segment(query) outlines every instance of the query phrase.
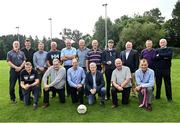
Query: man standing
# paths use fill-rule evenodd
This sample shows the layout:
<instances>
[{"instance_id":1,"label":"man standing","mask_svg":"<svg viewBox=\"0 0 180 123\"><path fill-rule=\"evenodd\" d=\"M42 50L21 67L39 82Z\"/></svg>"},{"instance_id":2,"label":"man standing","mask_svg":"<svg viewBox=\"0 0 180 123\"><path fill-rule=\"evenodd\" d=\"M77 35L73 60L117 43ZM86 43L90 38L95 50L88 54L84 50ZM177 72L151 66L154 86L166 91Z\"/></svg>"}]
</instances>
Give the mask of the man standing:
<instances>
[{"instance_id":1,"label":"man standing","mask_svg":"<svg viewBox=\"0 0 180 123\"><path fill-rule=\"evenodd\" d=\"M151 106L153 98L154 82L155 81L154 78L154 71L152 69L148 68L148 63L146 59L142 59L140 62L140 67L135 73L136 84L137 84L136 88L135 88L138 93L139 91L139 94L138 94L140 106L138 107L144 107L148 110L146 111L152 111L152 104Z\"/></svg>"},{"instance_id":2,"label":"man standing","mask_svg":"<svg viewBox=\"0 0 180 123\"><path fill-rule=\"evenodd\" d=\"M105 89L105 85L103 75L100 71L97 71L97 67L95 63L93 62L89 64L90 68L90 72L87 73L85 81L85 88L87 89L88 95L88 102L91 106L94 103L95 99L96 92L97 93L101 96L100 99L100 105L104 105L105 104L104 100L105 102L105 94L106 90Z\"/></svg>"},{"instance_id":3,"label":"man standing","mask_svg":"<svg viewBox=\"0 0 180 123\"><path fill-rule=\"evenodd\" d=\"M86 67L86 59L87 53L91 50L86 47L85 46L85 41L82 39L80 39L79 42L79 49L77 49L77 55L80 68L81 67L86 71L87 70Z\"/></svg>"},{"instance_id":4,"label":"man standing","mask_svg":"<svg viewBox=\"0 0 180 123\"><path fill-rule=\"evenodd\" d=\"M33 68L32 70L32 64L30 62L26 62L25 65L25 69L21 71L20 75L21 79L21 85L23 94L24 100L25 105L29 105L31 104L30 97L31 91L33 91L34 99L34 103L33 105L34 109L37 109L38 103L38 99L39 87L38 89L39 80L37 74L37 70L36 72Z\"/></svg>"},{"instance_id":5,"label":"man standing","mask_svg":"<svg viewBox=\"0 0 180 123\"><path fill-rule=\"evenodd\" d=\"M53 64L53 60L55 59L59 59L60 62L60 59L61 53L58 49L57 51L57 43L54 41L52 41L51 44L51 50L48 52L47 56L47 60L46 58L48 67L52 66ZM52 97L53 99L56 95L56 91L54 90L52 90Z\"/></svg>"},{"instance_id":6,"label":"man standing","mask_svg":"<svg viewBox=\"0 0 180 123\"><path fill-rule=\"evenodd\" d=\"M89 64L92 62L96 63L97 69L97 70L101 71L102 69L101 64L102 66L102 52L99 48L98 50L98 41L97 40L93 40L92 43L92 49L87 53L86 64L86 68L88 72L89 70Z\"/></svg>"},{"instance_id":7,"label":"man standing","mask_svg":"<svg viewBox=\"0 0 180 123\"><path fill-rule=\"evenodd\" d=\"M118 58L118 54L119 55L116 50L117 49L113 48L114 44L114 41L113 40L109 40L108 43L108 47L107 49L103 51L102 56L102 61L105 67L105 71L106 81L107 85L106 83L107 96L107 100L111 99L110 98L110 93L111 77L112 73L115 68L115 59Z\"/></svg>"},{"instance_id":8,"label":"man standing","mask_svg":"<svg viewBox=\"0 0 180 123\"><path fill-rule=\"evenodd\" d=\"M76 49L70 45L72 45L72 44L70 39L66 39L65 42L66 47L62 49L61 54L61 59L64 63L64 68L65 66L66 71L66 73L68 69L72 67L72 58L73 60L76 56ZM70 94L70 87L66 77L66 86L67 96L71 95Z\"/></svg>"},{"instance_id":9,"label":"man standing","mask_svg":"<svg viewBox=\"0 0 180 123\"><path fill-rule=\"evenodd\" d=\"M40 93L39 93L41 96L41 84L42 78L47 68L46 60L47 54L47 53L48 52L44 51L44 43L40 42L39 41L38 47L38 51L34 53L33 57L33 61L35 69L37 70L39 81L39 85Z\"/></svg>"},{"instance_id":10,"label":"man standing","mask_svg":"<svg viewBox=\"0 0 180 123\"><path fill-rule=\"evenodd\" d=\"M67 74L68 82L70 86L70 90L72 101L72 103L77 103L79 99L81 105L82 104L83 104L84 88L85 74L85 70L84 72L83 68L78 66L78 62L77 59L73 59L72 62L73 67L72 65L72 67L68 69Z\"/></svg>"},{"instance_id":11,"label":"man standing","mask_svg":"<svg viewBox=\"0 0 180 123\"><path fill-rule=\"evenodd\" d=\"M26 62L31 62L31 63L34 68L33 61L33 55L35 52L35 50L31 48L31 40L30 39L26 39L25 42L25 48L21 49L21 51L23 51L26 57Z\"/></svg>"},{"instance_id":12,"label":"man standing","mask_svg":"<svg viewBox=\"0 0 180 123\"><path fill-rule=\"evenodd\" d=\"M159 44L160 46L161 47L156 50L156 58L155 56L156 64L156 73L155 71L156 79L156 99L160 99L161 89L162 82L162 78L164 79L166 94L167 99L170 103L172 101L172 97L171 80L171 64L172 56L173 52L171 48L167 47L167 43L166 39L160 39Z\"/></svg>"},{"instance_id":13,"label":"man standing","mask_svg":"<svg viewBox=\"0 0 180 123\"><path fill-rule=\"evenodd\" d=\"M118 100L117 93L121 92L122 94L122 104L125 105L129 103L129 98L131 86L132 86L131 81L131 73L129 67L123 66L122 67L122 63L121 58L120 60L119 58L115 60L115 63L116 69L113 71L111 80L112 84L112 90L111 88L112 98L112 104L113 102L112 108L114 108L118 106Z\"/></svg>"},{"instance_id":14,"label":"man standing","mask_svg":"<svg viewBox=\"0 0 180 123\"><path fill-rule=\"evenodd\" d=\"M140 57L140 59L144 59L143 58L147 60L148 62L148 67L154 70L155 70L155 58L156 52L154 48L152 48L153 44L151 40L147 40L145 44L146 46L146 48L142 50Z\"/></svg>"},{"instance_id":15,"label":"man standing","mask_svg":"<svg viewBox=\"0 0 180 123\"><path fill-rule=\"evenodd\" d=\"M132 80L131 79L132 85L132 93L134 97L136 95L135 90L135 78L134 74L137 69L138 69L139 65L139 56L137 50L132 49L133 45L132 46L132 42L128 41L125 46L126 49L123 51L122 50L120 54L120 58L122 61L123 65L129 67L131 72Z\"/></svg>"},{"instance_id":16,"label":"man standing","mask_svg":"<svg viewBox=\"0 0 180 123\"><path fill-rule=\"evenodd\" d=\"M55 90L58 94L59 96L59 100L61 103L65 103L65 89L64 85L65 87L66 77L66 71L64 67L62 66L61 65L59 60L58 59L54 59L53 62L53 66L49 67L47 71L45 73L42 80L43 80L44 84L44 96L43 103L44 101L43 108L47 108L49 105L49 91ZM48 82L48 78L50 78L50 81L48 85Z\"/></svg>"},{"instance_id":17,"label":"man standing","mask_svg":"<svg viewBox=\"0 0 180 123\"><path fill-rule=\"evenodd\" d=\"M24 54L23 52L19 50L20 46L20 45L19 41L14 41L13 44L13 49L7 53L7 61L10 67L9 83L9 89L10 99L12 103L16 103L15 89L15 85L18 78L19 86L19 94L20 100L23 100L22 90L20 84L20 72L24 66L25 62L26 59Z\"/></svg>"}]
</instances>

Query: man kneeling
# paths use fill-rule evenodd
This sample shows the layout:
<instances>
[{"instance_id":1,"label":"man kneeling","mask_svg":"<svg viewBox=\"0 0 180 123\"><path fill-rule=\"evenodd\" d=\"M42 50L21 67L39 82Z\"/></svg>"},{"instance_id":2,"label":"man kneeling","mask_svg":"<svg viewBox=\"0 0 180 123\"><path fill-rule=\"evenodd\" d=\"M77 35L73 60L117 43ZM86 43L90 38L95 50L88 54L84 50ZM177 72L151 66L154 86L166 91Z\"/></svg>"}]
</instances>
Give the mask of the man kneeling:
<instances>
[{"instance_id":1,"label":"man kneeling","mask_svg":"<svg viewBox=\"0 0 180 123\"><path fill-rule=\"evenodd\" d=\"M32 90L34 97L34 103L33 105L34 109L37 109L38 101L39 87L38 89L39 80L37 76L37 70L36 72L33 68L32 70L32 64L30 62L26 62L25 65L25 69L21 71L20 75L21 81L22 92L23 94L25 105L30 105L31 101L30 100L30 95Z\"/></svg>"},{"instance_id":2,"label":"man kneeling","mask_svg":"<svg viewBox=\"0 0 180 123\"><path fill-rule=\"evenodd\" d=\"M105 92L106 92L105 88L105 84L104 80L103 75L100 71L97 71L97 67L95 63L93 62L89 64L90 68L90 73L89 71L86 75L85 84L85 88L87 89L88 95L88 102L91 106L93 104L96 98L95 97L95 96L97 92L100 97L100 105L104 105L105 103L104 104L105 98Z\"/></svg>"},{"instance_id":3,"label":"man kneeling","mask_svg":"<svg viewBox=\"0 0 180 123\"><path fill-rule=\"evenodd\" d=\"M153 95L154 85L154 71L152 69L148 68L148 63L146 59L142 59L140 62L140 67L135 73L136 85L137 83L136 91L140 92L139 93L138 95L139 99L139 103L140 103L139 107L144 107L148 110L146 111L152 111L152 107L151 107Z\"/></svg>"},{"instance_id":4,"label":"man kneeling","mask_svg":"<svg viewBox=\"0 0 180 123\"><path fill-rule=\"evenodd\" d=\"M43 80L44 84L44 90L43 88L44 94L44 98L43 102L44 102L43 108L45 108L49 106L49 91L52 91L53 90L58 93L60 102L63 103L65 103L65 89L66 75L66 71L64 67L60 65L60 61L58 59L54 59L53 62L53 66L49 67L47 71L45 73L42 80ZM48 82L48 78L50 78L50 81L48 85Z\"/></svg>"}]
</instances>

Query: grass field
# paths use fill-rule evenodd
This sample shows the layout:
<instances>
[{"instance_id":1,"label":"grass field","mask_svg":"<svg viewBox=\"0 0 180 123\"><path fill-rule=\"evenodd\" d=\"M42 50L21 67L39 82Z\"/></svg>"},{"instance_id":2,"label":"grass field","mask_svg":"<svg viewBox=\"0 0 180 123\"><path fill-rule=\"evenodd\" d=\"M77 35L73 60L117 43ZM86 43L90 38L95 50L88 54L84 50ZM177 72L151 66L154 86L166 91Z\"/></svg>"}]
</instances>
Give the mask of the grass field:
<instances>
[{"instance_id":1,"label":"grass field","mask_svg":"<svg viewBox=\"0 0 180 123\"><path fill-rule=\"evenodd\" d=\"M126 106L122 106L119 102L120 106L115 109L111 109L111 105L112 105L111 101L107 101L105 107L100 106L98 102L92 106L88 106L88 112L83 115L79 115L76 110L77 106L71 103L71 97L66 98L66 104L59 104L57 96L55 99L50 99L50 106L46 109L41 109L42 103L42 97L40 98L39 103L39 108L35 112L31 106L24 106L24 104L17 99L18 103L16 104L10 104L8 90L8 85L9 67L5 61L0 61L0 121L3 122L3 121L10 122L12 121L17 122L24 122L28 121L35 122L48 122L52 121L57 122L66 122L70 121L83 122L101 122L99 121L106 122L131 122L135 121L140 122L146 121L147 122L162 122L167 121L169 122L180 121L180 59L174 59L172 67L172 81L173 99L173 103L168 103L166 99L165 94L164 83L162 89L162 98L159 100L153 100L153 112L148 112L142 109L138 108L138 100L132 96L130 99L130 104ZM17 85L16 88L16 95L18 98L17 89ZM118 95L121 96L121 94ZM87 104L87 100L86 103Z\"/></svg>"}]
</instances>

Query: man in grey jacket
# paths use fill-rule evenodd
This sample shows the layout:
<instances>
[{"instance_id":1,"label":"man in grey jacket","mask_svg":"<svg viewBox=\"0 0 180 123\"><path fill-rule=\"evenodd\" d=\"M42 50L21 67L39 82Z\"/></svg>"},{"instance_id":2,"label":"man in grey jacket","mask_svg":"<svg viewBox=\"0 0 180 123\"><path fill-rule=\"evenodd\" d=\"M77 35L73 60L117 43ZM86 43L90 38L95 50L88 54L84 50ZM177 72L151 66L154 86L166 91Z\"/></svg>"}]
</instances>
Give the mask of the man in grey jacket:
<instances>
[{"instance_id":1,"label":"man in grey jacket","mask_svg":"<svg viewBox=\"0 0 180 123\"><path fill-rule=\"evenodd\" d=\"M55 90L58 94L59 95L59 99L61 103L65 103L65 86L64 88L66 81L66 71L64 67L62 66L61 65L59 60L58 59L54 59L53 62L53 66L49 67L47 71L45 73L42 80L43 80L44 84L44 90L43 88L44 93L44 97L43 101L44 103L43 108L47 108L49 105L49 91ZM50 78L50 82L48 84L48 78Z\"/></svg>"}]
</instances>

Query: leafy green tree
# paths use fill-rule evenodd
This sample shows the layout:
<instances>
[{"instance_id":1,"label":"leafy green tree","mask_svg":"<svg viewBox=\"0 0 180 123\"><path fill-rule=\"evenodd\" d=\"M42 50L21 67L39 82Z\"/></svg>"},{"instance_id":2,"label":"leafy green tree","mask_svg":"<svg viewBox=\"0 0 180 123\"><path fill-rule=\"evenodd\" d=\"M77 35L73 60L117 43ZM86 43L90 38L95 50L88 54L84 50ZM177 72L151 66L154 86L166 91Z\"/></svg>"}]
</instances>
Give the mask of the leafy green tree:
<instances>
[{"instance_id":1,"label":"leafy green tree","mask_svg":"<svg viewBox=\"0 0 180 123\"><path fill-rule=\"evenodd\" d=\"M125 44L127 41L131 41L133 44L135 49L136 49L140 50L144 48L144 44L147 39L151 39L156 47L158 44L159 39L164 36L164 31L160 29L159 29L158 25L157 25L154 23L146 22L143 24L140 23L136 21L133 22L128 24L127 25L127 26L123 28L123 29L120 35L120 41L117 46L118 49L122 50L124 48Z\"/></svg>"}]
</instances>

